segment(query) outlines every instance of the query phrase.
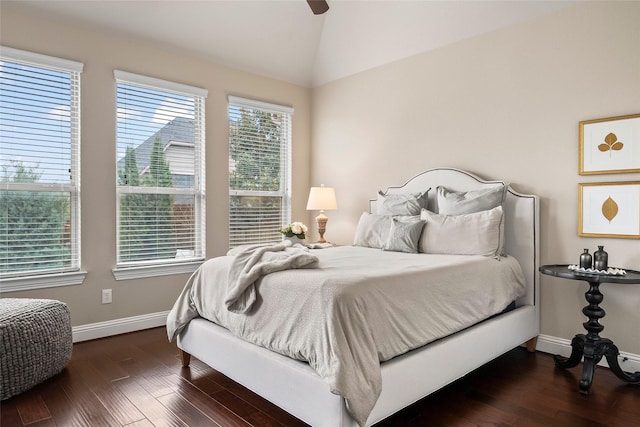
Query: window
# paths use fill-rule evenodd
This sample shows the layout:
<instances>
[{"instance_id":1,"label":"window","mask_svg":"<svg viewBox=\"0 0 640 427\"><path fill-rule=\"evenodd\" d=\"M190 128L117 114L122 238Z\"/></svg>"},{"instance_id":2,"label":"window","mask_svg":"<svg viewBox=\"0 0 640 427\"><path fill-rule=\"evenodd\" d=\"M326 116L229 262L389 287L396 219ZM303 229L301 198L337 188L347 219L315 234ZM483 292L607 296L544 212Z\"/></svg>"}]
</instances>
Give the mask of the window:
<instances>
[{"instance_id":1,"label":"window","mask_svg":"<svg viewBox=\"0 0 640 427\"><path fill-rule=\"evenodd\" d=\"M230 237L230 248L244 244L280 241L282 237L279 231L290 220L290 157L292 108L229 96L229 143Z\"/></svg>"},{"instance_id":2,"label":"window","mask_svg":"<svg viewBox=\"0 0 640 427\"><path fill-rule=\"evenodd\" d=\"M82 283L84 275L80 270L80 80L83 65L75 62L5 47L0 52L0 276L3 280L2 291L8 291Z\"/></svg>"},{"instance_id":3,"label":"window","mask_svg":"<svg viewBox=\"0 0 640 427\"><path fill-rule=\"evenodd\" d=\"M117 225L117 269L113 271L117 279L128 278L131 271L145 271L144 276L191 271L174 267L178 264L185 265L203 260L205 255L205 239L204 122L204 101L208 91L201 89L115 70L117 86ZM127 274L121 270L133 267ZM134 267L152 267L141 270Z\"/></svg>"}]
</instances>

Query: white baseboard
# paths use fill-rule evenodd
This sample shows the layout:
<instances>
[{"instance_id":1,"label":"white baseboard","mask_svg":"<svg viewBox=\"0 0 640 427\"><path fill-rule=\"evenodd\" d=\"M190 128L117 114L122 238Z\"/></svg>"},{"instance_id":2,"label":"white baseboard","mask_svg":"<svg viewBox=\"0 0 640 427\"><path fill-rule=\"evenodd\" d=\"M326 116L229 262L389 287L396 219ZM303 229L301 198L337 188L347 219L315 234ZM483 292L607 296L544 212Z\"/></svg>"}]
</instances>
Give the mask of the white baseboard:
<instances>
[{"instance_id":1,"label":"white baseboard","mask_svg":"<svg viewBox=\"0 0 640 427\"><path fill-rule=\"evenodd\" d=\"M547 353L554 354L558 354L567 357L571 354L571 340L570 340L542 334L538 336L536 350ZM624 352L621 351L618 358L619 364L623 371L632 373L640 371L640 355ZM609 366L605 357L597 364L608 368Z\"/></svg>"},{"instance_id":2,"label":"white baseboard","mask_svg":"<svg viewBox=\"0 0 640 427\"><path fill-rule=\"evenodd\" d=\"M131 332L166 325L166 319L169 312L165 311L142 315L77 326L72 328L73 342L78 342ZM536 350L547 353L554 354L558 354L567 357L571 354L571 340L542 334L538 336ZM636 372L640 371L640 355L620 351L619 363L624 372ZM604 357L598 364L608 368L608 363Z\"/></svg>"},{"instance_id":3,"label":"white baseboard","mask_svg":"<svg viewBox=\"0 0 640 427\"><path fill-rule=\"evenodd\" d=\"M100 338L152 328L166 325L166 319L169 311L166 311L136 316L77 326L72 328L73 342L78 342Z\"/></svg>"}]
</instances>

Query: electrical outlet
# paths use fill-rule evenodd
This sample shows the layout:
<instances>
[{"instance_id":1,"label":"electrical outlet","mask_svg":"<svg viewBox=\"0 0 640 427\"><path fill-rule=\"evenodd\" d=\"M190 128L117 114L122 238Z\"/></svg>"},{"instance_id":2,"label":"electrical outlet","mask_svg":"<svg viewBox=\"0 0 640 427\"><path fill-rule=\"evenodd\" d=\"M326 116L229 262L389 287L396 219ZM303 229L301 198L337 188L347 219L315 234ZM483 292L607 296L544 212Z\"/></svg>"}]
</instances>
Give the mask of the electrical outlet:
<instances>
[{"instance_id":1,"label":"electrical outlet","mask_svg":"<svg viewBox=\"0 0 640 427\"><path fill-rule=\"evenodd\" d=\"M108 304L112 303L112 289L103 289L102 292L102 304Z\"/></svg>"}]
</instances>

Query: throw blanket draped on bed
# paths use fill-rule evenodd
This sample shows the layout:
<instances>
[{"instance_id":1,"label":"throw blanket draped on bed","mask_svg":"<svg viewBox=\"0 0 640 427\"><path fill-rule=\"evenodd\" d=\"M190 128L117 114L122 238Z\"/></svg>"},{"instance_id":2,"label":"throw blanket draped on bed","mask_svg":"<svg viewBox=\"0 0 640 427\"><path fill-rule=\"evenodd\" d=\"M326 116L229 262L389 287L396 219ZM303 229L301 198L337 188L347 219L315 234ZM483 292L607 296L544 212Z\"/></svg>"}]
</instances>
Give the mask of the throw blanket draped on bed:
<instances>
[{"instance_id":1,"label":"throw blanket draped on bed","mask_svg":"<svg viewBox=\"0 0 640 427\"><path fill-rule=\"evenodd\" d=\"M242 339L295 359L307 361L334 392L345 398L349 412L360 425L364 425L381 391L380 363L470 326L501 311L524 292L524 278L518 262L512 257L496 258L477 256L410 254L358 247L339 247L313 251L319 260L318 268L285 270L266 275L256 281L253 305L243 314L230 312L225 305L229 276L235 258L228 256L208 260L192 275L168 316L167 325L169 339L173 340L192 318L200 316L225 327Z\"/></svg>"},{"instance_id":2,"label":"throw blanket draped on bed","mask_svg":"<svg viewBox=\"0 0 640 427\"><path fill-rule=\"evenodd\" d=\"M262 244L242 246L229 251L228 255L234 256L229 272L227 293L225 303L228 310L237 313L245 313L251 308L256 298L255 283L264 275L288 269L307 267L318 261L317 257L309 253L308 249L301 247L292 247L291 241L286 240L278 244Z\"/></svg>"}]
</instances>

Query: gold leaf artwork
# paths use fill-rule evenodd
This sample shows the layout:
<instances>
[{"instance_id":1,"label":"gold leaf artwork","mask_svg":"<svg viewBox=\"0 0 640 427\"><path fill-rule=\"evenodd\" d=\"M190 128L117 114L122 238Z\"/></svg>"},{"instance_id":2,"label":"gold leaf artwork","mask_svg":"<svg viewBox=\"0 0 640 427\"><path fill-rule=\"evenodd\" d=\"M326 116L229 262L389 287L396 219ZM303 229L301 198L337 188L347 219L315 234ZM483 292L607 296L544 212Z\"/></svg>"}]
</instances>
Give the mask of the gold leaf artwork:
<instances>
[{"instance_id":1,"label":"gold leaf artwork","mask_svg":"<svg viewBox=\"0 0 640 427\"><path fill-rule=\"evenodd\" d=\"M609 196L605 201L602 206L602 212L604 217L610 222L615 218L618 212L618 204Z\"/></svg>"},{"instance_id":2,"label":"gold leaf artwork","mask_svg":"<svg viewBox=\"0 0 640 427\"><path fill-rule=\"evenodd\" d=\"M617 140L617 136L613 133L609 133L604 139L605 143L599 144L598 148L601 152L614 151L619 151L623 148L624 144Z\"/></svg>"}]
</instances>

